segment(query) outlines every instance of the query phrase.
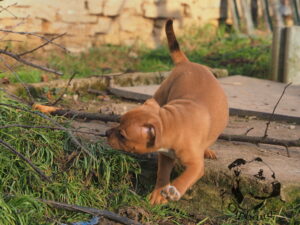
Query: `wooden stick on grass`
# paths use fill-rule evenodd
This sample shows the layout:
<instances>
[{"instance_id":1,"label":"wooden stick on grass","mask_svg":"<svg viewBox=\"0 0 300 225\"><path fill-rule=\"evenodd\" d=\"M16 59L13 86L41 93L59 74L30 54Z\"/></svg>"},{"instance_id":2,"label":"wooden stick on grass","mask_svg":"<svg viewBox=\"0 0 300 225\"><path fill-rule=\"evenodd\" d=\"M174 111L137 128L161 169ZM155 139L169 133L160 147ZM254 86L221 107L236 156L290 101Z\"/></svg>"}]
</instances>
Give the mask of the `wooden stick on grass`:
<instances>
[{"instance_id":1,"label":"wooden stick on grass","mask_svg":"<svg viewBox=\"0 0 300 225\"><path fill-rule=\"evenodd\" d=\"M142 224L136 221L130 219L126 217L121 216L112 212L105 210L101 210L94 208L86 207L75 205L68 204L54 201L49 200L39 199L39 201L43 202L51 206L56 208L63 209L71 211L81 212L90 214L96 216L100 216L105 217L116 222L121 223L127 225L142 225Z\"/></svg>"}]
</instances>

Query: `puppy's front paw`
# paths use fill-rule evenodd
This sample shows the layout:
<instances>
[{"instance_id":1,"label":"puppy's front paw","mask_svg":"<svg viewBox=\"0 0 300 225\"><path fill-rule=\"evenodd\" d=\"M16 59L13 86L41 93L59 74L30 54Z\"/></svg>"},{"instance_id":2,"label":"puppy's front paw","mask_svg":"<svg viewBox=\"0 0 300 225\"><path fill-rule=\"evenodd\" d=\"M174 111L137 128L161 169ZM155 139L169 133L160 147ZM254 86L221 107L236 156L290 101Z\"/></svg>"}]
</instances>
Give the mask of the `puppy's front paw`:
<instances>
[{"instance_id":1,"label":"puppy's front paw","mask_svg":"<svg viewBox=\"0 0 300 225\"><path fill-rule=\"evenodd\" d=\"M164 187L162 188L155 188L152 192L150 197L150 201L151 205L162 204L164 204L168 202L168 200L161 195L161 192Z\"/></svg>"},{"instance_id":2,"label":"puppy's front paw","mask_svg":"<svg viewBox=\"0 0 300 225\"><path fill-rule=\"evenodd\" d=\"M180 193L175 186L169 185L168 186L162 189L161 191L161 195L165 198L172 201L176 201L180 199L181 195Z\"/></svg>"}]
</instances>

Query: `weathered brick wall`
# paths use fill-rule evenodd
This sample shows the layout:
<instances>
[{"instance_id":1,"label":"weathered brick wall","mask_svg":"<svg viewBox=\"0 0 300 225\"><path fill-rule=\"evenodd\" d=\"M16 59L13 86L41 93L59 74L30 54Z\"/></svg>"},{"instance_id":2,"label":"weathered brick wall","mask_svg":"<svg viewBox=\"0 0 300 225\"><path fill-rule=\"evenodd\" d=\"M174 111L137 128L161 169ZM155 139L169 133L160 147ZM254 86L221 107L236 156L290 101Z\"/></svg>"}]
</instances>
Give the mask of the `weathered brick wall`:
<instances>
[{"instance_id":1,"label":"weathered brick wall","mask_svg":"<svg viewBox=\"0 0 300 225\"><path fill-rule=\"evenodd\" d=\"M217 24L220 14L220 0L4 0L0 2L0 29L11 29L18 31L36 32L47 35L55 35L66 32L68 33L58 41L71 50L76 52L85 50L92 46L100 45L105 43L116 44L125 44L142 43L150 47L154 47L160 44L161 40L165 38L162 31L164 22L166 18L173 18L177 21L174 24L175 28L180 27L180 30L190 25L199 25L209 23ZM9 34L3 39L19 40L25 37ZM9 6L6 11L2 9Z\"/></svg>"}]
</instances>

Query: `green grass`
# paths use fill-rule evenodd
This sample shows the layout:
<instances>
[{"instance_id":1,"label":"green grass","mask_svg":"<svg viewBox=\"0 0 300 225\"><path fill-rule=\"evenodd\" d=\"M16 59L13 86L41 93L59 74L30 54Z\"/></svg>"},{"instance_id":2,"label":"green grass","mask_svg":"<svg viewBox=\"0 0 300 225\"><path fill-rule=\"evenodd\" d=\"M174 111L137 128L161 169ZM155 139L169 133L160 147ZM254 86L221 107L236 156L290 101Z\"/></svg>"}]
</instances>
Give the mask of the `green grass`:
<instances>
[{"instance_id":1,"label":"green grass","mask_svg":"<svg viewBox=\"0 0 300 225\"><path fill-rule=\"evenodd\" d=\"M27 129L12 127L10 128L1 129L0 138L8 143L28 158L47 175L52 177L53 182L49 183L42 181L29 165L2 146L0 148L0 224L6 225L21 224L54 224L50 220L58 220L62 222L72 221L87 218L87 215L67 212L63 210L54 210L37 201L36 198L41 198L85 206L95 207L101 209L113 210L123 205L136 203L141 197L134 195L134 188L132 182L133 178L139 174L140 170L139 166L134 159L117 151L113 150L106 146L101 142L87 145L88 150L99 160L97 162L82 154L69 163L65 163L67 158L73 151L78 151L77 147L73 145L67 135L64 131L55 131L44 129ZM34 122L35 125L51 125L50 122L36 115L2 106L0 108L0 126L11 124L30 124ZM0 92L0 102L18 106L25 107L25 106L7 98ZM62 122L61 118L56 118Z\"/></svg>"},{"instance_id":2,"label":"green grass","mask_svg":"<svg viewBox=\"0 0 300 225\"><path fill-rule=\"evenodd\" d=\"M43 181L32 168L1 145L0 150L0 224L7 225L22 224L53 224L87 220L91 217L85 214L54 209L38 201L37 198L52 200L113 211L130 206L144 209L149 214L143 216L142 222L149 222L153 224L166 218L174 224L187 224L188 221L195 220L186 210L175 202L169 204L152 207L146 199L151 190L151 185L146 187L146 190L140 191L142 185L138 177L141 171L139 163L134 159L110 148L100 141L96 143L83 143L91 153L97 158L98 163L82 153L73 160L67 161L68 156L78 150L64 131L41 129L27 129L13 127L0 129L0 138L12 145L15 149L31 159L33 163L47 175L52 177L53 182L49 183ZM207 221L211 224L300 224L300 198L290 203L284 203L275 198L276 202L265 207L258 213L264 216L272 212L271 216L258 219L251 219L226 211L221 218L207 218L204 211L202 220L197 219L198 223ZM0 106L0 126L11 124L30 124L52 126L50 122L36 115L7 107ZM8 98L0 91L0 102L29 109L26 106ZM57 117L57 121L68 126L68 122L61 118Z\"/></svg>"},{"instance_id":3,"label":"green grass","mask_svg":"<svg viewBox=\"0 0 300 225\"><path fill-rule=\"evenodd\" d=\"M227 210L224 212L226 216L222 224L225 225L237 225L242 224L257 225L255 224L264 225L266 224L271 225L276 225L280 224L285 225L285 224L294 225L300 224L300 199L298 198L291 202L287 203L282 202L278 199L267 200L262 208L256 211L245 212L245 210L238 209L237 212L234 212Z\"/></svg>"},{"instance_id":4,"label":"green grass","mask_svg":"<svg viewBox=\"0 0 300 225\"><path fill-rule=\"evenodd\" d=\"M268 78L271 55L271 38L268 36L252 38L248 37L241 37L234 33L228 33L222 28L216 31L210 25L202 28L196 27L188 28L186 34L178 37L181 48L187 55L191 61L204 64L211 67L228 69L230 75L234 75L239 74L253 77ZM63 78L67 79L76 71L76 77L85 77L93 75L100 75L115 72L126 72L131 71L146 72L163 71L170 70L173 66L166 43L165 41L162 47L155 49L151 49L141 46L124 46L104 45L97 48L92 48L87 52L76 55L69 54L69 55L58 54L57 52L48 52L42 55L34 55L41 62L39 63L61 71L65 74ZM41 81L40 76L45 73L25 66L19 66L17 71L21 79L26 83L37 82ZM0 78L6 76L10 78L11 82L19 82L13 74L4 73L0 73ZM50 77L58 78L49 74Z\"/></svg>"},{"instance_id":5,"label":"green grass","mask_svg":"<svg viewBox=\"0 0 300 225\"><path fill-rule=\"evenodd\" d=\"M1 145L0 146L0 225L55 224L87 220L91 217L86 214L66 211L52 208L36 200L39 198L107 210L118 212L120 208L135 207L144 209L147 215L142 215L141 222L153 224L168 217L174 224L183 224L179 222L188 217L184 209L179 209L174 206L161 206L151 207L147 199L152 187L147 185L146 190L140 190L139 176L141 169L137 160L119 151L113 150L101 141L94 143L82 142L92 155L97 158L97 162L82 153L72 160L67 160L72 153L79 150L72 142L65 131L44 129L26 129L18 127L0 128L0 139L5 141L32 161L39 169L52 178L51 184L42 180L36 172L26 163ZM0 106L0 126L12 124L25 124L39 126L53 126L51 122L35 114L4 106ZM4 93L0 91L0 102L31 110L26 106L6 97ZM69 122L62 118L57 117L53 119L68 127Z\"/></svg>"},{"instance_id":6,"label":"green grass","mask_svg":"<svg viewBox=\"0 0 300 225\"><path fill-rule=\"evenodd\" d=\"M6 77L8 77L11 83L18 83L21 81L25 82L26 83L34 83L41 82L41 77L42 73L41 71L36 69L30 68L23 66L22 66L15 72L17 73L0 73L0 79Z\"/></svg>"}]
</instances>

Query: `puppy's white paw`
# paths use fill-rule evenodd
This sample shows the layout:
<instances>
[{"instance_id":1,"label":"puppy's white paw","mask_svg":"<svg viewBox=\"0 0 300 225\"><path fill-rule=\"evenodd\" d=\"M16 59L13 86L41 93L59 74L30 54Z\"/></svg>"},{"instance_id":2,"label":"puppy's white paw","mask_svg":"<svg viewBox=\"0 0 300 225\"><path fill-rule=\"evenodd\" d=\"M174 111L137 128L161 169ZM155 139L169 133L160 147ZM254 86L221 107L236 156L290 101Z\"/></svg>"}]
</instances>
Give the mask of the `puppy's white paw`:
<instances>
[{"instance_id":1,"label":"puppy's white paw","mask_svg":"<svg viewBox=\"0 0 300 225\"><path fill-rule=\"evenodd\" d=\"M164 188L161 192L161 195L168 200L175 201L179 200L181 196L180 192L179 192L175 186L169 185L168 186Z\"/></svg>"}]
</instances>

